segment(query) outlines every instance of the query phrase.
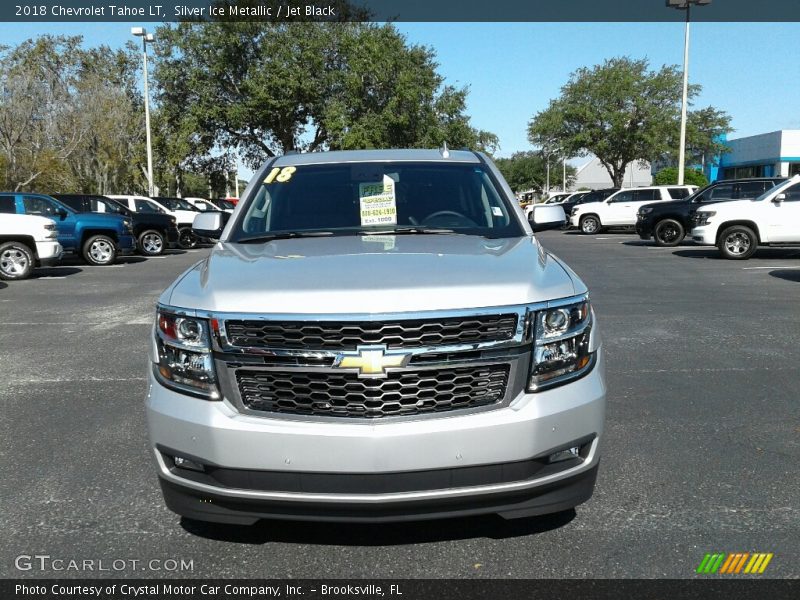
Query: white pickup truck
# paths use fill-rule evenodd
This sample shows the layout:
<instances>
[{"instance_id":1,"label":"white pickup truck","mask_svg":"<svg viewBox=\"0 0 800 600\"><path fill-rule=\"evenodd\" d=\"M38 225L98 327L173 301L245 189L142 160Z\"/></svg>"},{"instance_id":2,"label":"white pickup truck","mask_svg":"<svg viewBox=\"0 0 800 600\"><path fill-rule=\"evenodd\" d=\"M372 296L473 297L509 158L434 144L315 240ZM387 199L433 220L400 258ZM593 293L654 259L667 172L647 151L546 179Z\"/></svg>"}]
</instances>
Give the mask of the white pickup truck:
<instances>
[{"instance_id":1,"label":"white pickup truck","mask_svg":"<svg viewBox=\"0 0 800 600\"><path fill-rule=\"evenodd\" d=\"M659 201L679 200L686 197L695 192L698 186L688 185L676 185L674 186L652 186L636 188L621 189L600 202L589 202L577 205L573 208L571 214L567 216L572 227L577 227L585 234L596 234L606 227L632 227L636 225L638 209L647 204Z\"/></svg>"},{"instance_id":2,"label":"white pickup truck","mask_svg":"<svg viewBox=\"0 0 800 600\"><path fill-rule=\"evenodd\" d=\"M730 259L746 259L752 256L760 245L800 245L800 175L795 175L793 178L772 188L757 198L705 205L693 215L691 237L694 242L704 245L716 246L724 257Z\"/></svg>"},{"instance_id":3,"label":"white pickup truck","mask_svg":"<svg viewBox=\"0 0 800 600\"><path fill-rule=\"evenodd\" d=\"M58 234L55 223L52 219L37 216L13 214L3 211L4 207L0 203L0 280L18 280L27 278L36 266L47 266L57 263L63 254L63 248L56 239Z\"/></svg>"}]
</instances>

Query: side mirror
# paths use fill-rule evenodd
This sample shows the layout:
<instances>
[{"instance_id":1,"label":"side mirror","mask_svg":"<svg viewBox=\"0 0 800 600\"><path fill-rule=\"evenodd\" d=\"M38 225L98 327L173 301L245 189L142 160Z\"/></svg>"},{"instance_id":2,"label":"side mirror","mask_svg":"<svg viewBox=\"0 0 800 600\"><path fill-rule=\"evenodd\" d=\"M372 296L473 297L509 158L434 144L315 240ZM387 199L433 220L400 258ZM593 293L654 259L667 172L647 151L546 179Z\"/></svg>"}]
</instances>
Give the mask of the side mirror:
<instances>
[{"instance_id":1,"label":"side mirror","mask_svg":"<svg viewBox=\"0 0 800 600\"><path fill-rule=\"evenodd\" d=\"M207 211L197 214L194 219L192 227L194 234L200 237L215 240L219 239L230 215L228 213Z\"/></svg>"},{"instance_id":2,"label":"side mirror","mask_svg":"<svg viewBox=\"0 0 800 600\"><path fill-rule=\"evenodd\" d=\"M56 211L56 215L61 219L59 220L63 220L67 218L68 214L65 210L61 209L60 209Z\"/></svg>"},{"instance_id":3,"label":"side mirror","mask_svg":"<svg viewBox=\"0 0 800 600\"><path fill-rule=\"evenodd\" d=\"M531 211L528 217L529 222L534 232L542 231L559 228L567 222L563 208L559 205L535 205Z\"/></svg>"},{"instance_id":4,"label":"side mirror","mask_svg":"<svg viewBox=\"0 0 800 600\"><path fill-rule=\"evenodd\" d=\"M786 200L786 194L784 193L779 193L774 197L772 198L772 202L776 204L779 204Z\"/></svg>"}]
</instances>

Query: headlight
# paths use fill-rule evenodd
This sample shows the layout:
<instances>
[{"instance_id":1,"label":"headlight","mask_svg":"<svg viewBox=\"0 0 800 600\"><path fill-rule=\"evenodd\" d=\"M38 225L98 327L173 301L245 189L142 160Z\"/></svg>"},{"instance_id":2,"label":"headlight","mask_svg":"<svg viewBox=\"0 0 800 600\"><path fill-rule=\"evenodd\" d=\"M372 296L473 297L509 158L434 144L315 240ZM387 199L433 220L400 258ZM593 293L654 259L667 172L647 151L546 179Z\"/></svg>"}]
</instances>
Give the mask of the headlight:
<instances>
[{"instance_id":1,"label":"headlight","mask_svg":"<svg viewBox=\"0 0 800 600\"><path fill-rule=\"evenodd\" d=\"M535 340L533 349L528 391L535 392L571 381L587 373L594 365L594 354L589 352L589 346L592 323L591 308L588 299L573 304L545 309L534 314L533 321Z\"/></svg>"},{"instance_id":2,"label":"headlight","mask_svg":"<svg viewBox=\"0 0 800 600\"><path fill-rule=\"evenodd\" d=\"M156 322L156 348L158 353L157 362L154 366L154 371L160 383L167 387L213 400L220 400L211 348L208 322L204 319L178 315L159 309Z\"/></svg>"},{"instance_id":3,"label":"headlight","mask_svg":"<svg viewBox=\"0 0 800 600\"><path fill-rule=\"evenodd\" d=\"M645 215L650 213L653 211L653 207L643 207L638 210L640 215Z\"/></svg>"},{"instance_id":4,"label":"headlight","mask_svg":"<svg viewBox=\"0 0 800 600\"><path fill-rule=\"evenodd\" d=\"M123 227L126 233L133 233L133 230L131 221L126 220L124 221L123 222Z\"/></svg>"},{"instance_id":5,"label":"headlight","mask_svg":"<svg viewBox=\"0 0 800 600\"><path fill-rule=\"evenodd\" d=\"M55 223L46 223L43 227L47 233L44 236L45 239L56 239L58 235Z\"/></svg>"},{"instance_id":6,"label":"headlight","mask_svg":"<svg viewBox=\"0 0 800 600\"><path fill-rule=\"evenodd\" d=\"M710 220L716 213L715 211L699 211L694 214L693 220L694 224L698 226L703 226L708 224Z\"/></svg>"}]
</instances>

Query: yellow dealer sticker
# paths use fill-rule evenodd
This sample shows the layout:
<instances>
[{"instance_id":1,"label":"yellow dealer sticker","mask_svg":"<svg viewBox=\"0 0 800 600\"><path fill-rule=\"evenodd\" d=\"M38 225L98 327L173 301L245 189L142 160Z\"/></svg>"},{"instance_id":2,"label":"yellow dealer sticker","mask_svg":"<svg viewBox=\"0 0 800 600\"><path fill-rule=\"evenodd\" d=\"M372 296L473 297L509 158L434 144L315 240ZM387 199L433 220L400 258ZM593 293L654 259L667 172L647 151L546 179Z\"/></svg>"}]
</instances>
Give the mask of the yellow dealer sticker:
<instances>
[{"instance_id":1,"label":"yellow dealer sticker","mask_svg":"<svg viewBox=\"0 0 800 600\"><path fill-rule=\"evenodd\" d=\"M397 214L395 190L395 181L390 177L384 174L382 182L359 183L360 215L362 226L383 225L393 225L397 223Z\"/></svg>"}]
</instances>

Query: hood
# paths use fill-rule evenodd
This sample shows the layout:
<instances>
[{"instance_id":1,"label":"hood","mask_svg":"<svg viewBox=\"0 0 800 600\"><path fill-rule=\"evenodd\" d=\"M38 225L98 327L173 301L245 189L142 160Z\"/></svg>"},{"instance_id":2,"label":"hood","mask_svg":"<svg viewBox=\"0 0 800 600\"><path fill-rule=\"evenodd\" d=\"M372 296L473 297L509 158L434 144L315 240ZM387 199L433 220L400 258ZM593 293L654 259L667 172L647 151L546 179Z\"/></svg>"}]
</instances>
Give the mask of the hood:
<instances>
[{"instance_id":1,"label":"hood","mask_svg":"<svg viewBox=\"0 0 800 600\"><path fill-rule=\"evenodd\" d=\"M211 311L257 313L365 314L503 306L538 302L571 296L587 290L581 281L572 277L556 258L544 251L534 238L488 239L476 236L437 235L375 236L348 236L278 240L260 244L218 243L207 258L190 269L162 295L161 301L172 306Z\"/></svg>"},{"instance_id":2,"label":"hood","mask_svg":"<svg viewBox=\"0 0 800 600\"><path fill-rule=\"evenodd\" d=\"M741 213L744 211L750 210L758 201L754 199L745 199L741 200L731 200L714 203L703 203L698 205L697 212L704 211L714 211L718 213L723 210L726 211L731 211L735 213Z\"/></svg>"},{"instance_id":3,"label":"hood","mask_svg":"<svg viewBox=\"0 0 800 600\"><path fill-rule=\"evenodd\" d=\"M45 225L54 223L53 219L46 217L34 215L29 215L10 213L0 213L0 233L9 234L19 233L24 229L28 232L34 229L44 229Z\"/></svg>"},{"instance_id":4,"label":"hood","mask_svg":"<svg viewBox=\"0 0 800 600\"><path fill-rule=\"evenodd\" d=\"M95 224L117 228L121 228L124 221L132 221L130 217L125 217L121 215L92 212L81 212L74 215L81 221L85 223Z\"/></svg>"},{"instance_id":5,"label":"hood","mask_svg":"<svg viewBox=\"0 0 800 600\"><path fill-rule=\"evenodd\" d=\"M596 210L600 206L605 204L605 202L589 202L577 205L578 211L582 211L587 209L592 210Z\"/></svg>"},{"instance_id":6,"label":"hood","mask_svg":"<svg viewBox=\"0 0 800 600\"><path fill-rule=\"evenodd\" d=\"M170 214L176 218L177 223L184 224L192 224L196 216L202 213L188 210L179 210L170 211Z\"/></svg>"}]
</instances>

